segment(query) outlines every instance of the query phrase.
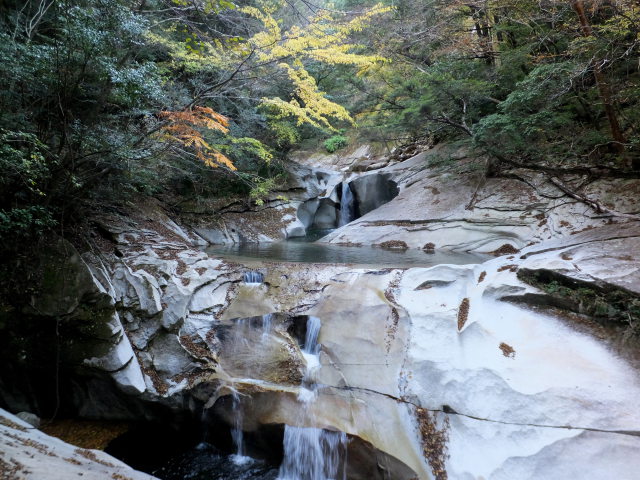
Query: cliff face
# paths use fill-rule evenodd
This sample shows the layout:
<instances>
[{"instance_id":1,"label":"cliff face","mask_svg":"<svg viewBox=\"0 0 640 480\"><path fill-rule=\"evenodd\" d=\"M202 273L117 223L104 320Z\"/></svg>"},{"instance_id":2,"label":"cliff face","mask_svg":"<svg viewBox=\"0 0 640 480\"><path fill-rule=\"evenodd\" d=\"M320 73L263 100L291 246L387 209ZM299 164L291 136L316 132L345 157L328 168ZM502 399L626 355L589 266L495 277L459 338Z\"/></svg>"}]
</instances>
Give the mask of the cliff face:
<instances>
[{"instance_id":1,"label":"cliff face","mask_svg":"<svg viewBox=\"0 0 640 480\"><path fill-rule=\"evenodd\" d=\"M356 183L355 193L382 179L397 186L398 195L333 233L326 241L367 245L401 241L408 247L474 249L505 254L474 265L439 265L428 268L380 268L339 264L235 263L210 256L200 248L206 242L188 228L179 226L157 205L94 219L100 233L93 251L80 254L71 245L59 240L43 262L47 280L20 317L22 335L34 339L39 325L52 327L40 340L58 345L66 390L62 399L67 410L81 416L105 418L152 417L162 411L188 415L206 410L231 428L241 413L243 430L257 436L265 425L293 425L343 431L351 437L351 458L358 458L348 478L358 478L377 464L389 466L367 478L629 478L638 468L640 417L635 406L640 390L631 336L640 318L640 272L635 252L640 251L640 223L625 219L591 215L583 204L529 190L516 180L478 180L473 173L438 173L425 167L425 153L404 162L385 167L374 181L332 175L332 184ZM44 371L38 363L55 357L56 348L39 351L38 341L26 342L27 357L3 373L2 402L14 410L40 410L52 397L34 387ZM309 357L302 350L308 317L320 318L318 393L306 416L299 415ZM619 189L610 206L621 212L630 207L633 194ZM257 269L264 278L261 284L246 284L243 274ZM603 181L591 187L604 198L616 182ZM297 201L307 220L315 216L301 192Z\"/></svg>"}]
</instances>

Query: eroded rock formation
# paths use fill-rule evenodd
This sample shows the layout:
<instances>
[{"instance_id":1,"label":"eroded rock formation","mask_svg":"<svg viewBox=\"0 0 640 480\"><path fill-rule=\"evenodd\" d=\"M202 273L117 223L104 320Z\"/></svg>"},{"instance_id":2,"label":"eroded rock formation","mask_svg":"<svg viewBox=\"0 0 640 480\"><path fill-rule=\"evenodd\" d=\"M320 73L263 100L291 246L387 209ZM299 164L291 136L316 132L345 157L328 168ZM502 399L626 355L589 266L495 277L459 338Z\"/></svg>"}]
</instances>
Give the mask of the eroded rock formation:
<instances>
[{"instance_id":1,"label":"eroded rock formation","mask_svg":"<svg viewBox=\"0 0 640 480\"><path fill-rule=\"evenodd\" d=\"M256 437L268 426L292 425L342 431L351 438L351 459L359 458L359 471L348 476L387 479L500 479L633 478L640 467L640 416L635 408L640 392L640 382L628 331L639 323L640 281L635 253L640 246L640 227L637 222L616 223L573 213L579 206L510 187L510 180L500 180L478 189L473 209L464 209L475 183L421 175L424 156L388 168L401 194L330 236L329 241L367 244L402 241L409 247L450 247L494 251L500 256L476 265L440 265L429 268L365 268L349 265L267 263L247 266L212 258L197 247L206 242L155 209L97 218L102 234L99 249L80 255L71 245L63 244L61 282L52 282L35 297L27 316L66 327L61 351L67 371L92 380L65 399L78 415L108 418L135 418L154 404L174 412L212 412L219 422L233 428L235 415L242 414L242 429ZM321 319L317 398L303 419L294 413L300 408L301 380L308 360L300 349L305 315ZM38 410L26 384L5 387L4 402L17 410ZM245 272L258 269L263 281L246 283ZM423 203L426 194L432 200L427 209ZM618 207L628 200L621 194Z\"/></svg>"}]
</instances>

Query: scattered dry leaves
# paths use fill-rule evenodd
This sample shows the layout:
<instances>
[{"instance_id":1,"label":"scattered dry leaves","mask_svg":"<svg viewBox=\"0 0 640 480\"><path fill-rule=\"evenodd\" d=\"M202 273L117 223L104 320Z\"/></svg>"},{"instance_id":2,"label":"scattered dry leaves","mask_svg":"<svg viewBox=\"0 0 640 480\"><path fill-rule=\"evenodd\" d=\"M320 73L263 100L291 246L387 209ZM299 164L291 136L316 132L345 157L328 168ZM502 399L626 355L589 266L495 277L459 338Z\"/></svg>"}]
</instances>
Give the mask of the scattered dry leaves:
<instances>
[{"instance_id":1,"label":"scattered dry leaves","mask_svg":"<svg viewBox=\"0 0 640 480\"><path fill-rule=\"evenodd\" d=\"M505 244L503 245L497 249L489 253L495 256L498 256L514 254L519 253L520 250L516 249L515 247L510 244Z\"/></svg>"},{"instance_id":2,"label":"scattered dry leaves","mask_svg":"<svg viewBox=\"0 0 640 480\"><path fill-rule=\"evenodd\" d=\"M27 473L25 467L14 459L10 459L8 463L1 458L0 459L0 479L5 480L22 480L24 477L23 473Z\"/></svg>"},{"instance_id":3,"label":"scattered dry leaves","mask_svg":"<svg viewBox=\"0 0 640 480\"><path fill-rule=\"evenodd\" d=\"M20 425L5 417L0 416L0 424L1 424L10 428L22 431L27 431L27 428L26 428L21 425Z\"/></svg>"},{"instance_id":4,"label":"scattered dry leaves","mask_svg":"<svg viewBox=\"0 0 640 480\"><path fill-rule=\"evenodd\" d=\"M115 467L115 465L109 462L99 459L93 451L85 449L78 448L73 451L77 454L91 461L110 467Z\"/></svg>"},{"instance_id":5,"label":"scattered dry leaves","mask_svg":"<svg viewBox=\"0 0 640 480\"><path fill-rule=\"evenodd\" d=\"M470 303L469 298L464 298L461 303L458 310L457 322L458 326L458 332L463 328L467 321L470 307Z\"/></svg>"},{"instance_id":6,"label":"scattered dry leaves","mask_svg":"<svg viewBox=\"0 0 640 480\"><path fill-rule=\"evenodd\" d=\"M409 248L406 242L398 240L390 240L377 244L373 245L384 249L400 249L405 250Z\"/></svg>"},{"instance_id":7,"label":"scattered dry leaves","mask_svg":"<svg viewBox=\"0 0 640 480\"><path fill-rule=\"evenodd\" d=\"M81 448L101 450L104 450L111 441L124 433L129 429L129 425L125 422L121 422L94 420L64 419L52 421L43 426L41 430L49 435Z\"/></svg>"},{"instance_id":8,"label":"scattered dry leaves","mask_svg":"<svg viewBox=\"0 0 640 480\"><path fill-rule=\"evenodd\" d=\"M435 415L425 409L417 408L416 413L419 425L422 442L423 454L427 460L432 470L435 480L447 480L448 476L446 470L445 464L447 457L447 447L449 424L448 417L445 417L442 428L437 427Z\"/></svg>"},{"instance_id":9,"label":"scattered dry leaves","mask_svg":"<svg viewBox=\"0 0 640 480\"><path fill-rule=\"evenodd\" d=\"M501 343L500 343L499 347L505 357L511 358L515 358L515 349L509 345L503 342Z\"/></svg>"}]
</instances>

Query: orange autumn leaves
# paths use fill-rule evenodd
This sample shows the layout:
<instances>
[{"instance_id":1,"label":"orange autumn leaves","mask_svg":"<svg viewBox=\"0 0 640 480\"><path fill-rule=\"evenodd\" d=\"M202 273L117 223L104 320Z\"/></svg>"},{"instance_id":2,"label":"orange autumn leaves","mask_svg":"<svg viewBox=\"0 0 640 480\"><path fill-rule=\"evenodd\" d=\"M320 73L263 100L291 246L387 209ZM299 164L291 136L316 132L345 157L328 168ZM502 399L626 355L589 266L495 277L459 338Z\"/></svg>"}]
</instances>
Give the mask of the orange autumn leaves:
<instances>
[{"instance_id":1,"label":"orange autumn leaves","mask_svg":"<svg viewBox=\"0 0 640 480\"><path fill-rule=\"evenodd\" d=\"M158 114L160 118L166 121L166 125L162 126L160 131L164 140L176 143L193 150L195 156L207 166L214 167L224 166L232 170L237 170L231 160L213 147L204 139L201 129L213 130L228 133L229 119L208 107L195 106L191 109L180 111L163 111Z\"/></svg>"}]
</instances>

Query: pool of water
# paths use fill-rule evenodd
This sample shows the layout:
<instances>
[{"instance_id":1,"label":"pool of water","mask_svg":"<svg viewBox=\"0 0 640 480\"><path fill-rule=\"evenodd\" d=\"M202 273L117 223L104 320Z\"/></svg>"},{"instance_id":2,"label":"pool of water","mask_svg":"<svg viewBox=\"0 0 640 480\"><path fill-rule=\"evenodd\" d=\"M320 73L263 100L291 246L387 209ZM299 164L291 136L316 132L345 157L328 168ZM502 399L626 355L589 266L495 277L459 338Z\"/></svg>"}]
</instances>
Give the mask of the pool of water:
<instances>
[{"instance_id":1,"label":"pool of water","mask_svg":"<svg viewBox=\"0 0 640 480\"><path fill-rule=\"evenodd\" d=\"M285 241L270 243L249 243L229 245L215 245L206 248L207 253L213 256L227 258L242 262L253 260L304 263L345 264L408 267L412 266L427 267L442 264L476 264L487 260L487 255L459 252L437 251L429 253L419 249L397 250L391 250L373 247L342 246L322 243L313 243L293 241Z\"/></svg>"},{"instance_id":2,"label":"pool of water","mask_svg":"<svg viewBox=\"0 0 640 480\"><path fill-rule=\"evenodd\" d=\"M278 469L261 461L247 457L237 458L233 455L226 455L220 452L212 445L206 443L202 443L187 452L172 458L167 461L165 465L151 473L163 480L276 480L278 475Z\"/></svg>"}]
</instances>

